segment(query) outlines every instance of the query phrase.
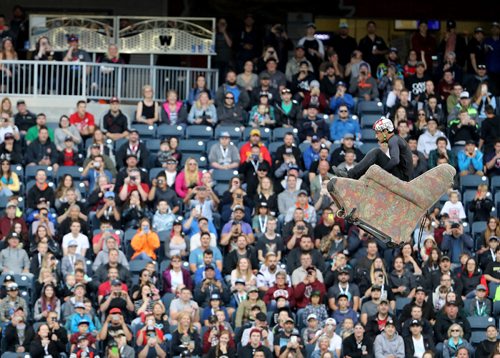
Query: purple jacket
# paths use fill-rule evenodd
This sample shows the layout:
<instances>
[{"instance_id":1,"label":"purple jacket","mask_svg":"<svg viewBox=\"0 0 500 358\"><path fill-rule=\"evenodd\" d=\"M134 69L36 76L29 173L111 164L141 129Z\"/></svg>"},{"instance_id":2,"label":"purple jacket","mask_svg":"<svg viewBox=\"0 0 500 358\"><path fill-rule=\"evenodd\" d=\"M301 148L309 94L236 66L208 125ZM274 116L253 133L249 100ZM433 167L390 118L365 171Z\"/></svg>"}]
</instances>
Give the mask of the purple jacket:
<instances>
[{"instance_id":1,"label":"purple jacket","mask_svg":"<svg viewBox=\"0 0 500 358\"><path fill-rule=\"evenodd\" d=\"M164 271L163 276L163 293L172 293L176 294L172 290L172 285L171 268L169 268ZM183 268L181 268L183 280L184 285L193 292L193 284L190 273L186 270Z\"/></svg>"}]
</instances>

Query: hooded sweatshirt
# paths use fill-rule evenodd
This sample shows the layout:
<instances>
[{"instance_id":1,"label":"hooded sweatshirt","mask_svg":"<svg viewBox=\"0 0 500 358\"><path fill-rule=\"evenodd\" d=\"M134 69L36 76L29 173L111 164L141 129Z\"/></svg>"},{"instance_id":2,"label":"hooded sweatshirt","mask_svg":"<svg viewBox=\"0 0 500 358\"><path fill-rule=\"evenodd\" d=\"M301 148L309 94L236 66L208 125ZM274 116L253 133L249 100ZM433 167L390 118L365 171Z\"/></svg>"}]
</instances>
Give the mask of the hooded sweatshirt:
<instances>
[{"instance_id":1,"label":"hooded sweatshirt","mask_svg":"<svg viewBox=\"0 0 500 358\"><path fill-rule=\"evenodd\" d=\"M393 337L389 339L385 333L382 333L377 336L374 342L374 358L384 358L391 355L397 358L405 358L404 342L401 336L399 336L396 331Z\"/></svg>"}]
</instances>

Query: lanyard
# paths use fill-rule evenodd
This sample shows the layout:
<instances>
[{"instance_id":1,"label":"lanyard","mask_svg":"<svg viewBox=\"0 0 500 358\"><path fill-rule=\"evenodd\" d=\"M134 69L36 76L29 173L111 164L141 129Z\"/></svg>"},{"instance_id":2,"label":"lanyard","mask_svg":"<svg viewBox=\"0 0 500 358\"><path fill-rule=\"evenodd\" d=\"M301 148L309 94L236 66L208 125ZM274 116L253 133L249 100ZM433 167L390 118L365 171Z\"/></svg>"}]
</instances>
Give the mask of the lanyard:
<instances>
[{"instance_id":1,"label":"lanyard","mask_svg":"<svg viewBox=\"0 0 500 358\"><path fill-rule=\"evenodd\" d=\"M268 220L268 216L267 215L264 217L264 221L262 221L262 218L259 214L258 220L259 218L259 222L260 230L263 234L266 230Z\"/></svg>"}]
</instances>

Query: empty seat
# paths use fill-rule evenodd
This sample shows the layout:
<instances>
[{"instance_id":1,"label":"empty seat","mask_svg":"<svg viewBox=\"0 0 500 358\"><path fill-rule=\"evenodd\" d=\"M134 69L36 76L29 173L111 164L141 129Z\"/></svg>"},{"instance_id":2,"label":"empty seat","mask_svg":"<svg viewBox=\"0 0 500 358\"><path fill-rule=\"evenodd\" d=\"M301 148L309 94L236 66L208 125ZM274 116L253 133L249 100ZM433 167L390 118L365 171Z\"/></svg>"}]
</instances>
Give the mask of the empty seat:
<instances>
[{"instance_id":1,"label":"empty seat","mask_svg":"<svg viewBox=\"0 0 500 358\"><path fill-rule=\"evenodd\" d=\"M364 142L362 146L359 147L360 151L364 154L368 153L371 149L380 147L379 146L379 144L375 142Z\"/></svg>"},{"instance_id":2,"label":"empty seat","mask_svg":"<svg viewBox=\"0 0 500 358\"><path fill-rule=\"evenodd\" d=\"M83 168L78 166L62 166L58 168L57 177L57 181L59 182L65 175L69 175L75 180L81 180L82 176Z\"/></svg>"},{"instance_id":3,"label":"empty seat","mask_svg":"<svg viewBox=\"0 0 500 358\"><path fill-rule=\"evenodd\" d=\"M368 142L377 142L377 139L375 133L372 129L364 128L361 131L361 141L365 143Z\"/></svg>"},{"instance_id":4,"label":"empty seat","mask_svg":"<svg viewBox=\"0 0 500 358\"><path fill-rule=\"evenodd\" d=\"M212 173L212 178L218 183L226 183L226 184L230 182L231 178L238 175L238 171L229 169L230 170L225 170L215 169Z\"/></svg>"},{"instance_id":5,"label":"empty seat","mask_svg":"<svg viewBox=\"0 0 500 358\"><path fill-rule=\"evenodd\" d=\"M172 125L162 124L160 125L159 125L156 131L157 132L157 136L160 140L161 139L172 137L183 138L185 134L185 130L183 126L177 125L178 126Z\"/></svg>"},{"instance_id":6,"label":"empty seat","mask_svg":"<svg viewBox=\"0 0 500 358\"><path fill-rule=\"evenodd\" d=\"M364 128L373 128L374 123L379 119L380 119L380 115L378 114L366 114L361 117L361 127Z\"/></svg>"},{"instance_id":7,"label":"empty seat","mask_svg":"<svg viewBox=\"0 0 500 358\"><path fill-rule=\"evenodd\" d=\"M460 176L460 190L462 193L466 190L469 189L476 190L478 186L479 185L484 184L488 185L488 179L486 176L470 175Z\"/></svg>"},{"instance_id":8,"label":"empty seat","mask_svg":"<svg viewBox=\"0 0 500 358\"><path fill-rule=\"evenodd\" d=\"M213 128L209 126L199 125L191 125L186 128L186 139L200 139L209 140L213 138Z\"/></svg>"},{"instance_id":9,"label":"empty seat","mask_svg":"<svg viewBox=\"0 0 500 358\"><path fill-rule=\"evenodd\" d=\"M146 146L149 151L153 153L157 153L160 149L161 140L157 139L149 139L145 141Z\"/></svg>"},{"instance_id":10,"label":"empty seat","mask_svg":"<svg viewBox=\"0 0 500 358\"><path fill-rule=\"evenodd\" d=\"M363 115L370 114L377 114L381 115L383 112L383 105L381 102L375 101L363 101L359 103L358 104L357 108L358 114L362 117Z\"/></svg>"},{"instance_id":11,"label":"empty seat","mask_svg":"<svg viewBox=\"0 0 500 358\"><path fill-rule=\"evenodd\" d=\"M280 141L282 142L284 137L286 133L292 132L294 136L296 141L298 140L298 130L295 128L287 128L281 127L279 128L275 128L272 132L272 140L276 142Z\"/></svg>"},{"instance_id":12,"label":"empty seat","mask_svg":"<svg viewBox=\"0 0 500 358\"><path fill-rule=\"evenodd\" d=\"M206 156L202 155L204 154L198 154L192 153L188 155L183 155L181 162L181 168L183 168L188 158L193 158L197 161L199 168L200 168L204 169L208 167L208 162Z\"/></svg>"},{"instance_id":13,"label":"empty seat","mask_svg":"<svg viewBox=\"0 0 500 358\"><path fill-rule=\"evenodd\" d=\"M199 139L184 139L180 141L178 149L183 154L187 155L191 153L196 154L202 154L206 152L205 142L203 140Z\"/></svg>"},{"instance_id":14,"label":"empty seat","mask_svg":"<svg viewBox=\"0 0 500 358\"><path fill-rule=\"evenodd\" d=\"M141 124L134 124L133 123L132 128L136 129L139 133L140 138L144 139L155 138L156 136L157 130L157 126L155 125Z\"/></svg>"}]
</instances>

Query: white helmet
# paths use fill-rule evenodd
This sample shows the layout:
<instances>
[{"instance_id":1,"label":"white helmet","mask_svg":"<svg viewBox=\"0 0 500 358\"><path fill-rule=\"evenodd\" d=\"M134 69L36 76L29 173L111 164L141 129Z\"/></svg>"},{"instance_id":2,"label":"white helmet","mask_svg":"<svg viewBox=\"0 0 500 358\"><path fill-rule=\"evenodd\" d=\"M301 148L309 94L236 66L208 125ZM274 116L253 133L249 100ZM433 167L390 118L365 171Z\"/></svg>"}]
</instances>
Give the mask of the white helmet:
<instances>
[{"instance_id":1,"label":"white helmet","mask_svg":"<svg viewBox=\"0 0 500 358\"><path fill-rule=\"evenodd\" d=\"M389 132L394 132L394 126L393 122L389 119L385 117L382 117L374 123L373 128L375 131L380 132L386 130Z\"/></svg>"}]
</instances>

